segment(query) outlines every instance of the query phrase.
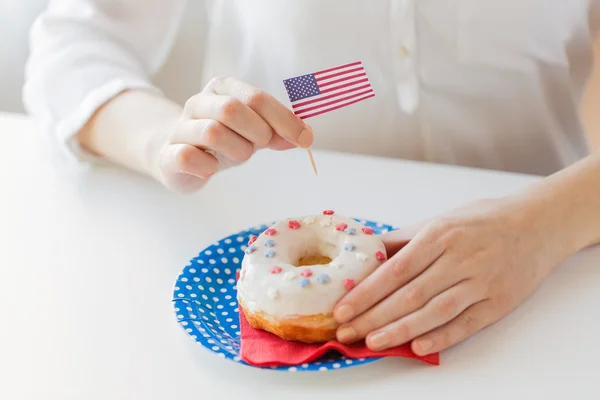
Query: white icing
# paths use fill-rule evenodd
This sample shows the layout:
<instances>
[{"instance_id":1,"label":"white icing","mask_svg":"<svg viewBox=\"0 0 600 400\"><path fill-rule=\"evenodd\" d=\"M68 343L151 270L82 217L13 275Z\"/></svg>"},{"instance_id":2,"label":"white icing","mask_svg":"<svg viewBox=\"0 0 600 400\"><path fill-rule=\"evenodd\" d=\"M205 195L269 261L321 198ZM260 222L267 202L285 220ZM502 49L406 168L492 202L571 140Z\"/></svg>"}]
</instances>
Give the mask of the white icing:
<instances>
[{"instance_id":1,"label":"white icing","mask_svg":"<svg viewBox=\"0 0 600 400\"><path fill-rule=\"evenodd\" d=\"M346 217L336 215L330 216L321 215L302 218L296 220L319 222L318 224L304 223L296 230L289 228L287 218L270 227L278 231L273 237L261 234L253 244L256 248L255 252L244 256L240 278L237 285L239 298L251 312L261 311L276 317L322 314L330 314L335 305L347 292L344 286L344 279L351 279L357 284L383 263L374 256L378 250L386 255L385 247L377 235L367 235L362 232L362 224ZM330 264L298 267L294 266L298 259L312 255L323 255L333 259ZM306 287L301 287L297 278L302 270L307 268L311 270L310 285ZM342 222L356 230L355 235L349 235L330 226ZM328 284L320 284L316 278L322 274L327 274L330 278ZM269 258L264 255L265 250L277 248L276 256ZM346 242L354 243L356 247L354 251L343 250ZM271 268L276 265L282 268L281 274L270 274ZM275 240L275 247L269 248L264 245L265 240Z\"/></svg>"},{"instance_id":2,"label":"white icing","mask_svg":"<svg viewBox=\"0 0 600 400\"><path fill-rule=\"evenodd\" d=\"M279 296L279 294L278 290L272 287L270 287L267 292L268 297L273 300L278 298Z\"/></svg>"},{"instance_id":3,"label":"white icing","mask_svg":"<svg viewBox=\"0 0 600 400\"><path fill-rule=\"evenodd\" d=\"M332 223L333 218L329 216L326 216L326 217L320 220L320 226L325 227L329 227Z\"/></svg>"},{"instance_id":4,"label":"white icing","mask_svg":"<svg viewBox=\"0 0 600 400\"><path fill-rule=\"evenodd\" d=\"M302 220L306 224L310 224L314 223L315 219L313 216L308 216Z\"/></svg>"},{"instance_id":5,"label":"white icing","mask_svg":"<svg viewBox=\"0 0 600 400\"><path fill-rule=\"evenodd\" d=\"M283 276L284 279L287 280L293 280L296 276L295 272L291 271L287 271Z\"/></svg>"},{"instance_id":6,"label":"white icing","mask_svg":"<svg viewBox=\"0 0 600 400\"><path fill-rule=\"evenodd\" d=\"M357 253L356 254L356 258L361 261L364 262L368 259L368 257L365 253L361 252Z\"/></svg>"}]
</instances>

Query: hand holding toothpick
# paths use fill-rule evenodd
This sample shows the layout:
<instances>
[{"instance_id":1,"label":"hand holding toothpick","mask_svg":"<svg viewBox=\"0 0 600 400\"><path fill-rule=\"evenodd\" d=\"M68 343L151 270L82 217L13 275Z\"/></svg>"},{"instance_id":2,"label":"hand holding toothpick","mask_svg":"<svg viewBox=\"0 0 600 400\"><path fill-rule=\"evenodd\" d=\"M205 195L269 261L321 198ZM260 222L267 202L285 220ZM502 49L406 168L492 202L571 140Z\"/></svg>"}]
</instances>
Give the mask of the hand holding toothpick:
<instances>
[{"instance_id":1,"label":"hand holding toothpick","mask_svg":"<svg viewBox=\"0 0 600 400\"><path fill-rule=\"evenodd\" d=\"M304 120L316 116L348 106L373 97L375 94L367 77L362 62L358 61L343 65L284 80L285 89L291 102L294 114ZM306 148L315 173L318 175L317 170L311 150Z\"/></svg>"}]
</instances>

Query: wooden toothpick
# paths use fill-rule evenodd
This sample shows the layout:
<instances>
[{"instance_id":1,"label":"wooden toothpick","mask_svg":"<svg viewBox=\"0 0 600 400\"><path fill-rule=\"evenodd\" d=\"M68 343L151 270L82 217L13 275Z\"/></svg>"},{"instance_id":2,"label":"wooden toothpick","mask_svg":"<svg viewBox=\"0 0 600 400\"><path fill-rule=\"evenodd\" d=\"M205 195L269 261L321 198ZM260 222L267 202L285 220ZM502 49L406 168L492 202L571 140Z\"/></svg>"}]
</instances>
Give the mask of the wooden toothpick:
<instances>
[{"instance_id":1,"label":"wooden toothpick","mask_svg":"<svg viewBox=\"0 0 600 400\"><path fill-rule=\"evenodd\" d=\"M307 152L311 163L314 171L317 176L318 176L318 173L316 165L310 148L307 148Z\"/></svg>"}]
</instances>

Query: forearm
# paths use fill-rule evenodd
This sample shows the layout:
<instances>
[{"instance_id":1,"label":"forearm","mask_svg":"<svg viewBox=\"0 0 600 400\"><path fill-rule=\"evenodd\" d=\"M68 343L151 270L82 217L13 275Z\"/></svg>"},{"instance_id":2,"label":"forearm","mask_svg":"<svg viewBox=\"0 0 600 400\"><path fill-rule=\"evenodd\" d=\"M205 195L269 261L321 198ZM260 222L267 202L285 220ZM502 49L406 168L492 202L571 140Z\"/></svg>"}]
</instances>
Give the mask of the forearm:
<instances>
[{"instance_id":1,"label":"forearm","mask_svg":"<svg viewBox=\"0 0 600 400\"><path fill-rule=\"evenodd\" d=\"M141 90L131 90L122 93L112 99L99 109L77 135L79 142L89 151L125 167L156 178L156 157L160 148L163 144L172 128L181 115L182 107L166 98L158 95Z\"/></svg>"},{"instance_id":2,"label":"forearm","mask_svg":"<svg viewBox=\"0 0 600 400\"><path fill-rule=\"evenodd\" d=\"M546 231L553 238L551 242L558 246L564 246L566 256L586 247L600 243L600 152L596 152L583 160L535 184L516 197L531 214L531 223Z\"/></svg>"}]
</instances>

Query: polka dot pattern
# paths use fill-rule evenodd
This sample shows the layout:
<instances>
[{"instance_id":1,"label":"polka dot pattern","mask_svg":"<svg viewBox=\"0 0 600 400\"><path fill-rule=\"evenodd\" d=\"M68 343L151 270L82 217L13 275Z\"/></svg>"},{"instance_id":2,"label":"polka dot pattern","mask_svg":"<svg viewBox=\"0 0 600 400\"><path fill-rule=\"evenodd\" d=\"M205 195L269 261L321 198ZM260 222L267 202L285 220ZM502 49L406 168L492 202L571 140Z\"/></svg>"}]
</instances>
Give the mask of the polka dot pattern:
<instances>
[{"instance_id":1,"label":"polka dot pattern","mask_svg":"<svg viewBox=\"0 0 600 400\"><path fill-rule=\"evenodd\" d=\"M241 261L247 248L246 244L252 237L260 234L273 223L266 225L256 226L225 238L205 249L184 268L174 285L172 303L176 320L186 334L199 345L221 357L245 365L249 365L241 360L240 351L239 310L237 306L237 295L235 283L235 273L241 269ZM295 366L271 368L266 369L294 372L311 371L326 371L345 368L378 360L379 358L351 360L337 353L327 353L317 361ZM386 232L397 228L379 223L358 219L356 220L373 229L375 234Z\"/></svg>"}]
</instances>

